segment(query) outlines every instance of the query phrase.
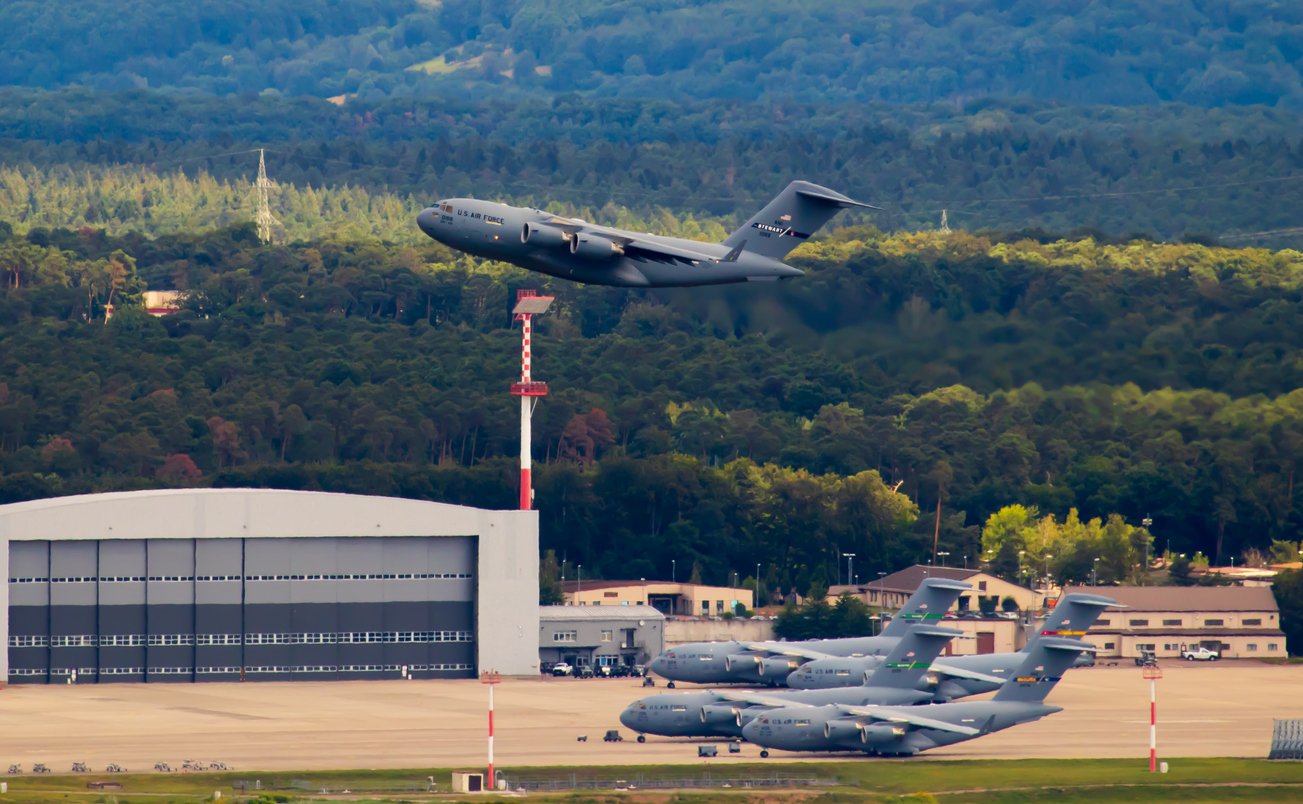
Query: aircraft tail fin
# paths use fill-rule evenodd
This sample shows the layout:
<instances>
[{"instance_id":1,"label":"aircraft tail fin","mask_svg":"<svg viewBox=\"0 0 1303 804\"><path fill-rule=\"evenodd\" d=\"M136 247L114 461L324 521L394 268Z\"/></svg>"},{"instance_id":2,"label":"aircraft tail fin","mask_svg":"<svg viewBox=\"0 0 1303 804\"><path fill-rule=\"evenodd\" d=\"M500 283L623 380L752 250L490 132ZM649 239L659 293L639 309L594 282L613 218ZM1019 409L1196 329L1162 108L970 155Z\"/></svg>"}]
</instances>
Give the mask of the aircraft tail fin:
<instances>
[{"instance_id":1,"label":"aircraft tail fin","mask_svg":"<svg viewBox=\"0 0 1303 804\"><path fill-rule=\"evenodd\" d=\"M914 689L923 676L929 669L932 662L952 639L964 635L962 631L920 625L910 628L867 679L867 686Z\"/></svg>"},{"instance_id":2,"label":"aircraft tail fin","mask_svg":"<svg viewBox=\"0 0 1303 804\"><path fill-rule=\"evenodd\" d=\"M780 261L793 249L845 207L877 208L849 198L832 190L804 181L798 180L792 182L776 197L723 242L732 249L741 249Z\"/></svg>"},{"instance_id":3,"label":"aircraft tail fin","mask_svg":"<svg viewBox=\"0 0 1303 804\"><path fill-rule=\"evenodd\" d=\"M1083 641L1053 637L1045 637L1036 641L1031 647L1024 662L996 693L993 700L1026 703L1039 703L1043 701L1068 668L1072 666L1081 652L1095 652L1097 648Z\"/></svg>"},{"instance_id":4,"label":"aircraft tail fin","mask_svg":"<svg viewBox=\"0 0 1303 804\"><path fill-rule=\"evenodd\" d=\"M939 578L926 578L886 627L882 630L881 636L902 638L912 626L920 622L938 621L962 593L971 589L971 585L962 582Z\"/></svg>"},{"instance_id":5,"label":"aircraft tail fin","mask_svg":"<svg viewBox=\"0 0 1303 804\"><path fill-rule=\"evenodd\" d=\"M1060 599L1024 651L1030 649L1038 639L1050 637L1079 638L1085 635L1089 629L1098 619L1105 609L1112 607L1121 607L1116 601L1101 595L1075 593L1067 595Z\"/></svg>"}]
</instances>

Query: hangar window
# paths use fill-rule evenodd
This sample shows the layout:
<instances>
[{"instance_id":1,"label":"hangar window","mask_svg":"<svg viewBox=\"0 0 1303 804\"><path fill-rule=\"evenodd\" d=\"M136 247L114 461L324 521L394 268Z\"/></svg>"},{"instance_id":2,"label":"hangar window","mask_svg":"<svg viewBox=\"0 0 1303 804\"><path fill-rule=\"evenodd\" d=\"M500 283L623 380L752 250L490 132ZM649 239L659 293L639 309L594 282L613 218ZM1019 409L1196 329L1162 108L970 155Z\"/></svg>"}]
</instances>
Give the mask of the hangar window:
<instances>
[{"instance_id":1,"label":"hangar window","mask_svg":"<svg viewBox=\"0 0 1303 804\"><path fill-rule=\"evenodd\" d=\"M1205 626L1224 626L1224 619L1217 618L1215 619L1205 619Z\"/></svg>"},{"instance_id":2,"label":"hangar window","mask_svg":"<svg viewBox=\"0 0 1303 804\"><path fill-rule=\"evenodd\" d=\"M1108 626L1111 622L1106 618L1101 618L1096 621L1096 625L1101 626Z\"/></svg>"},{"instance_id":3,"label":"hangar window","mask_svg":"<svg viewBox=\"0 0 1303 804\"><path fill-rule=\"evenodd\" d=\"M1149 620L1147 619L1129 619L1129 626L1149 626Z\"/></svg>"},{"instance_id":4,"label":"hangar window","mask_svg":"<svg viewBox=\"0 0 1303 804\"><path fill-rule=\"evenodd\" d=\"M1279 647L1277 643L1268 643L1268 651L1273 652L1278 651Z\"/></svg>"},{"instance_id":5,"label":"hangar window","mask_svg":"<svg viewBox=\"0 0 1303 804\"><path fill-rule=\"evenodd\" d=\"M1247 646L1247 650L1255 653L1258 649L1258 645L1255 643L1248 643Z\"/></svg>"},{"instance_id":6,"label":"hangar window","mask_svg":"<svg viewBox=\"0 0 1303 804\"><path fill-rule=\"evenodd\" d=\"M1135 647L1139 650L1150 651L1156 650L1155 643L1138 643Z\"/></svg>"},{"instance_id":7,"label":"hangar window","mask_svg":"<svg viewBox=\"0 0 1303 804\"><path fill-rule=\"evenodd\" d=\"M601 642L609 642L613 641L613 630L601 630Z\"/></svg>"},{"instance_id":8,"label":"hangar window","mask_svg":"<svg viewBox=\"0 0 1303 804\"><path fill-rule=\"evenodd\" d=\"M1241 622L1245 626L1260 626L1262 622L1261 618L1246 618Z\"/></svg>"},{"instance_id":9,"label":"hangar window","mask_svg":"<svg viewBox=\"0 0 1303 804\"><path fill-rule=\"evenodd\" d=\"M577 631L562 631L553 633L553 642L564 643L573 643L577 641Z\"/></svg>"},{"instance_id":10,"label":"hangar window","mask_svg":"<svg viewBox=\"0 0 1303 804\"><path fill-rule=\"evenodd\" d=\"M121 634L119 635L100 635L99 640L101 647L134 646L141 646L145 644L145 636L137 634Z\"/></svg>"},{"instance_id":11,"label":"hangar window","mask_svg":"<svg viewBox=\"0 0 1303 804\"><path fill-rule=\"evenodd\" d=\"M1179 626L1182 624L1180 619L1163 619L1162 624L1165 626Z\"/></svg>"},{"instance_id":12,"label":"hangar window","mask_svg":"<svg viewBox=\"0 0 1303 804\"><path fill-rule=\"evenodd\" d=\"M19 636L11 635L8 640L8 647L47 647L47 638L42 635L23 635Z\"/></svg>"},{"instance_id":13,"label":"hangar window","mask_svg":"<svg viewBox=\"0 0 1303 804\"><path fill-rule=\"evenodd\" d=\"M98 639L93 635L66 635L64 636L55 636L50 638L50 647L94 647Z\"/></svg>"}]
</instances>

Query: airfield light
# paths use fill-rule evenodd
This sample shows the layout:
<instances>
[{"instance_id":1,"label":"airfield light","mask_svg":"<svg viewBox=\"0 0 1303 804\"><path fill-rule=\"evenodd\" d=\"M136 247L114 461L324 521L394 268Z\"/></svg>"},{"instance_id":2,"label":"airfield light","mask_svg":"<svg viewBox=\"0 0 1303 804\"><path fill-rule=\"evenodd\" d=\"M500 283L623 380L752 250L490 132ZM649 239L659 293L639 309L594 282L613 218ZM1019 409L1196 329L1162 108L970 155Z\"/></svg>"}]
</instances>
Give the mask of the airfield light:
<instances>
[{"instance_id":1,"label":"airfield light","mask_svg":"<svg viewBox=\"0 0 1303 804\"><path fill-rule=\"evenodd\" d=\"M531 422L532 412L538 398L548 395L547 382L534 381L531 376L531 357L532 317L546 312L554 300L553 296L539 296L536 291L529 289L520 289L517 295L517 302L513 310L514 317L522 322L522 360L520 381L511 385L511 394L521 398L520 510L532 510L533 493L532 488L532 431Z\"/></svg>"}]
</instances>

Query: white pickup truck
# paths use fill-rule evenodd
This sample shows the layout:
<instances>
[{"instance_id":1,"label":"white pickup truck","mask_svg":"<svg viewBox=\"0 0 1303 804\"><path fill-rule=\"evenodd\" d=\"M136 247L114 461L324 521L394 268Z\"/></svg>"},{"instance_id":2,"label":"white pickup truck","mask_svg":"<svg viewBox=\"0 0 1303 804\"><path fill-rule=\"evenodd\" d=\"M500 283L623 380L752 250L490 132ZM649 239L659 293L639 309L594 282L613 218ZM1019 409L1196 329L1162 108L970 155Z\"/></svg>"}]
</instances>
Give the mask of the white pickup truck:
<instances>
[{"instance_id":1,"label":"white pickup truck","mask_svg":"<svg viewBox=\"0 0 1303 804\"><path fill-rule=\"evenodd\" d=\"M1214 661L1220 659L1220 653L1203 646L1199 646L1181 651L1181 658L1192 661L1198 660L1209 661Z\"/></svg>"}]
</instances>

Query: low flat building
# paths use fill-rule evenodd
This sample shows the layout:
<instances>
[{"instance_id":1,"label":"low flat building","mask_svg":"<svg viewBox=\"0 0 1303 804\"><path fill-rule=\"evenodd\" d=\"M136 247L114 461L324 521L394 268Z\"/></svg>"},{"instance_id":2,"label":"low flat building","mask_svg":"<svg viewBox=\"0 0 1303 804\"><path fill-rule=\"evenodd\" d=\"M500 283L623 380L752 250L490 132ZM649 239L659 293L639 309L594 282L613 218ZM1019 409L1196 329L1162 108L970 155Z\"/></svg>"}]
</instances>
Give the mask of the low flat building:
<instances>
[{"instance_id":1,"label":"low flat building","mask_svg":"<svg viewBox=\"0 0 1303 804\"><path fill-rule=\"evenodd\" d=\"M887 610L898 610L926 578L940 578L968 583L973 587L972 591L963 593L951 609L960 612L982 610L982 598L986 598L990 607L999 610L1005 598L1012 598L1022 611L1038 610L1045 602L1041 593L1009 582L981 570L915 565L870 582L851 585L837 585L829 588L829 598L834 599L845 593L858 597L871 607Z\"/></svg>"},{"instance_id":2,"label":"low flat building","mask_svg":"<svg viewBox=\"0 0 1303 804\"><path fill-rule=\"evenodd\" d=\"M1168 586L1107 586L1103 587L1065 587L1063 593L1094 593L1108 596L1127 608L1107 610L1084 638L1101 649L1098 658L1131 658L1151 650L1159 659L1179 657L1182 651L1203 646L1220 652L1223 658L1270 658L1286 656L1285 637L1280 628L1279 611L1272 589L1261 586L1190 587Z\"/></svg>"},{"instance_id":3,"label":"low flat building","mask_svg":"<svg viewBox=\"0 0 1303 804\"><path fill-rule=\"evenodd\" d=\"M701 584L637 580L595 580L591 581L564 581L563 588L568 605L587 606L618 606L645 605L653 607L667 616L717 617L734 613L738 604L750 611L754 605L754 593L751 589L709 586Z\"/></svg>"},{"instance_id":4,"label":"low flat building","mask_svg":"<svg viewBox=\"0 0 1303 804\"><path fill-rule=\"evenodd\" d=\"M539 606L539 661L544 668L562 661L577 667L628 666L647 663L664 649L665 616L655 609L644 605L623 606Z\"/></svg>"}]
</instances>

